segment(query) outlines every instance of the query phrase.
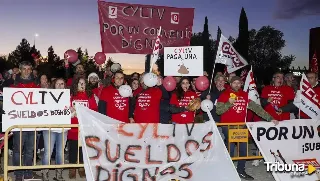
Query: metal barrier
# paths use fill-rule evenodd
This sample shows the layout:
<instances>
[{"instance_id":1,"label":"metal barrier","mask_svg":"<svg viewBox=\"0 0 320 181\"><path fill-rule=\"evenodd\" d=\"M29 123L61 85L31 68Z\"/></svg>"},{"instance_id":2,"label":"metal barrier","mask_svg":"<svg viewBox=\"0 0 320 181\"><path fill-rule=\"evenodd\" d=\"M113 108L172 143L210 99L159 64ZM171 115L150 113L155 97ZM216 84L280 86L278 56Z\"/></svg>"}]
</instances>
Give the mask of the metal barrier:
<instances>
[{"instance_id":1,"label":"metal barrier","mask_svg":"<svg viewBox=\"0 0 320 181\"><path fill-rule=\"evenodd\" d=\"M226 146L227 146L228 151L230 154L230 145L233 144L232 146L236 146L237 148L237 156L231 156L232 160L247 160L262 159L263 157L258 149L257 150L258 154L257 155L249 154L249 146L250 148L249 141L249 131L247 127L246 129L246 123L242 122L244 123L216 123L218 127L218 128L222 128L223 130L221 134L225 136L227 140L228 141ZM246 156L239 156L240 154L240 144L245 144L246 146ZM221 131L221 130L222 129L218 130Z\"/></svg>"},{"instance_id":2,"label":"metal barrier","mask_svg":"<svg viewBox=\"0 0 320 181\"><path fill-rule=\"evenodd\" d=\"M8 173L9 171L20 170L26 170L47 169L54 169L71 168L84 167L84 164L80 164L79 161L79 149L81 146L81 141L82 140L78 139L78 152L77 163L75 164L64 164L64 156L65 152L64 151L64 146L62 149L62 164L60 165L51 165L51 153L48 154L49 159L48 157L49 164L47 165L37 165L36 157L37 151L37 145L36 147L37 139L37 132L41 131L43 130L36 130L39 128L48 128L49 132L49 133L52 131L52 128L61 128L63 132L68 130L65 128L76 128L79 126L77 125L71 124L69 125L18 125L12 126L6 130L4 140L5 144L4 145L4 180L7 181L8 179ZM33 165L31 166L23 166L22 163L22 148L21 144L22 140L22 135L21 133L26 129L34 129L34 142L33 161ZM19 162L19 166L13 166L9 165L8 144L8 137L9 133L14 129L19 129L18 132L20 132L20 149ZM51 134L50 134L49 135L49 151L50 149L50 140ZM62 139L65 140L64 135L63 135Z\"/></svg>"},{"instance_id":3,"label":"metal barrier","mask_svg":"<svg viewBox=\"0 0 320 181\"><path fill-rule=\"evenodd\" d=\"M40 128L48 128L49 132L50 132L52 128L61 128L63 133L65 128L77 128L78 125L71 124L69 125L20 125L12 126L6 130L4 140L4 180L7 181L8 179L8 171L20 170L51 169L55 169L84 167L84 165L79 163L79 149L81 146L81 142L78 138L78 155L76 164L64 164L64 147L62 153L62 165L51 165L51 152L48 156L49 165L37 165L36 160L37 149L36 145L37 141L37 129ZM249 155L249 134L247 129L245 123L217 123L218 128L220 127L227 130L228 142L228 149L230 154L230 144L236 144L237 148L237 156L231 157L233 161L234 160L242 160L263 159L259 151L258 155ZM33 166L22 166L22 149L21 144L22 139L22 134L23 129L34 129L34 141L33 162ZM19 166L10 166L8 158L8 134L14 129L19 129L20 133L20 151ZM246 156L239 156L240 143L245 143L247 148L247 152ZM49 135L49 142L50 144L50 133ZM51 150L50 147L51 145L49 144L49 150ZM65 138L66 139L63 135L63 142ZM43 130L38 130L39 131Z\"/></svg>"}]
</instances>

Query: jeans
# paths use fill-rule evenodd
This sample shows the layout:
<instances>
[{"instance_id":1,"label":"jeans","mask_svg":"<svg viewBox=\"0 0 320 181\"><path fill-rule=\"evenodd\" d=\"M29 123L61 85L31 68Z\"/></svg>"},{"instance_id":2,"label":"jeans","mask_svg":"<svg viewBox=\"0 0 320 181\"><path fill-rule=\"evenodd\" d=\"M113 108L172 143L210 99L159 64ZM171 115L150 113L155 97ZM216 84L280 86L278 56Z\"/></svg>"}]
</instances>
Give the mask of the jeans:
<instances>
[{"instance_id":1,"label":"jeans","mask_svg":"<svg viewBox=\"0 0 320 181\"><path fill-rule=\"evenodd\" d=\"M22 131L21 144L21 151L23 151L23 156L21 156L22 161L21 159L20 161L20 131L15 131L17 132L13 132L13 165L15 166L19 166L21 160L21 165L28 166L32 166L33 164L34 142L35 134L35 133L31 131ZM14 172L15 176L19 178L26 177L32 177L33 173L32 170L19 170Z\"/></svg>"},{"instance_id":2,"label":"jeans","mask_svg":"<svg viewBox=\"0 0 320 181\"><path fill-rule=\"evenodd\" d=\"M230 148L229 153L230 151L230 156L232 157L234 156L235 146L239 144L239 152L238 157L246 157L247 155L247 143L234 143L230 143ZM238 174L239 173L241 173L245 171L245 168L246 160L238 160L237 167ZM227 148L228 149L229 149L228 144L228 127L222 127L222 132L225 138L225 144Z\"/></svg>"},{"instance_id":3,"label":"jeans","mask_svg":"<svg viewBox=\"0 0 320 181\"><path fill-rule=\"evenodd\" d=\"M67 138L67 131L63 132L64 133L50 131L50 144L49 141L49 130L45 130L44 132L43 130L44 146L44 154L42 160L42 164L45 165L49 164L49 159L51 159L51 155L55 145L56 149L56 156L55 154L56 165L60 165L63 164L63 150L64 150ZM49 149L50 146L50 151Z\"/></svg>"}]
</instances>

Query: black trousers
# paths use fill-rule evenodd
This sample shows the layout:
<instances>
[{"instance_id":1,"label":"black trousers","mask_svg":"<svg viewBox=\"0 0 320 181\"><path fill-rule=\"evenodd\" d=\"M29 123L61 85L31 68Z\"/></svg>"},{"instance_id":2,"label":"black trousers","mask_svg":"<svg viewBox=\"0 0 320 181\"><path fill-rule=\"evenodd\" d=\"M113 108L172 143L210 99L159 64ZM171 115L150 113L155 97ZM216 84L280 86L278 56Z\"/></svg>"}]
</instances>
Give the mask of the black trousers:
<instances>
[{"instance_id":1,"label":"black trousers","mask_svg":"<svg viewBox=\"0 0 320 181\"><path fill-rule=\"evenodd\" d=\"M77 163L78 151L78 140L68 140L69 150L69 163L75 164ZM79 152L79 163L83 163L83 157L82 150L80 147Z\"/></svg>"}]
</instances>

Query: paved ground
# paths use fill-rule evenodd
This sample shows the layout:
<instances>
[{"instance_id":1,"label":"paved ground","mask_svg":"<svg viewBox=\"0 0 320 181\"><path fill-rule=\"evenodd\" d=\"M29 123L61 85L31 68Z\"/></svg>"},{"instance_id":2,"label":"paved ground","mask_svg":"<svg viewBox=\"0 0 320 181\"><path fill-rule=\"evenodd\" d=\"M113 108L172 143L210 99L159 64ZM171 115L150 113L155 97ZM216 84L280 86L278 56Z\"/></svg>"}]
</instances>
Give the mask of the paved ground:
<instances>
[{"instance_id":1,"label":"paved ground","mask_svg":"<svg viewBox=\"0 0 320 181\"><path fill-rule=\"evenodd\" d=\"M264 162L260 162L259 166L252 166L252 161L248 161L246 167L246 169L247 173L254 177L256 181L275 181L272 175L271 174L266 172L266 166L262 163ZM66 180L67 181L84 181L87 179L80 179L79 175L77 175L77 178L72 180L68 178L68 170L64 170L64 177ZM51 171L50 172L50 181L53 180L53 179L55 175L55 171L53 170ZM12 172L10 175L13 176ZM38 172L39 174L41 173L39 172Z\"/></svg>"},{"instance_id":2,"label":"paved ground","mask_svg":"<svg viewBox=\"0 0 320 181\"><path fill-rule=\"evenodd\" d=\"M275 180L272 175L272 174L266 172L266 166L264 165L264 161L262 160L259 165L260 166L254 166L252 165L252 161L247 161L246 166L246 172L250 175L254 177L256 181L275 181ZM72 180L68 178L68 171L66 168L63 173L64 177L66 180L67 181L84 181L87 179L81 179L78 174L77 177L78 178ZM48 173L50 173L50 181L53 181L55 176L55 172L56 171L52 170ZM255 149L253 145L251 143L249 147L252 151L253 150ZM36 172L40 175L41 175L41 172L40 171ZM13 177L13 173L8 174L12 177ZM10 157L9 160L12 160ZM234 162L235 164L236 166L236 162ZM37 163L40 164L40 163L41 162ZM67 163L67 160L66 161Z\"/></svg>"}]
</instances>

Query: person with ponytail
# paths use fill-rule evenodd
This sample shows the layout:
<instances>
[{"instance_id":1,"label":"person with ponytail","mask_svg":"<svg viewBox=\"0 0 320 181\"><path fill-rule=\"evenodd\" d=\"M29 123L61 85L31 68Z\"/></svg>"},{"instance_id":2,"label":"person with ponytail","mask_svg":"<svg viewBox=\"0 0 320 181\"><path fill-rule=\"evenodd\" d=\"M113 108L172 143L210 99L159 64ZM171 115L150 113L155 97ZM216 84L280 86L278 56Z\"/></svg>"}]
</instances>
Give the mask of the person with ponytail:
<instances>
[{"instance_id":1,"label":"person with ponytail","mask_svg":"<svg viewBox=\"0 0 320 181\"><path fill-rule=\"evenodd\" d=\"M129 98L127 97L122 97L119 92L119 90L118 90L120 86L124 85L125 81L124 80L124 75L122 71L118 71L114 73L114 74L111 85L110 85L102 90L99 101L98 106L99 113L106 115L114 119L121 121L125 123L129 123Z\"/></svg>"}]
</instances>

